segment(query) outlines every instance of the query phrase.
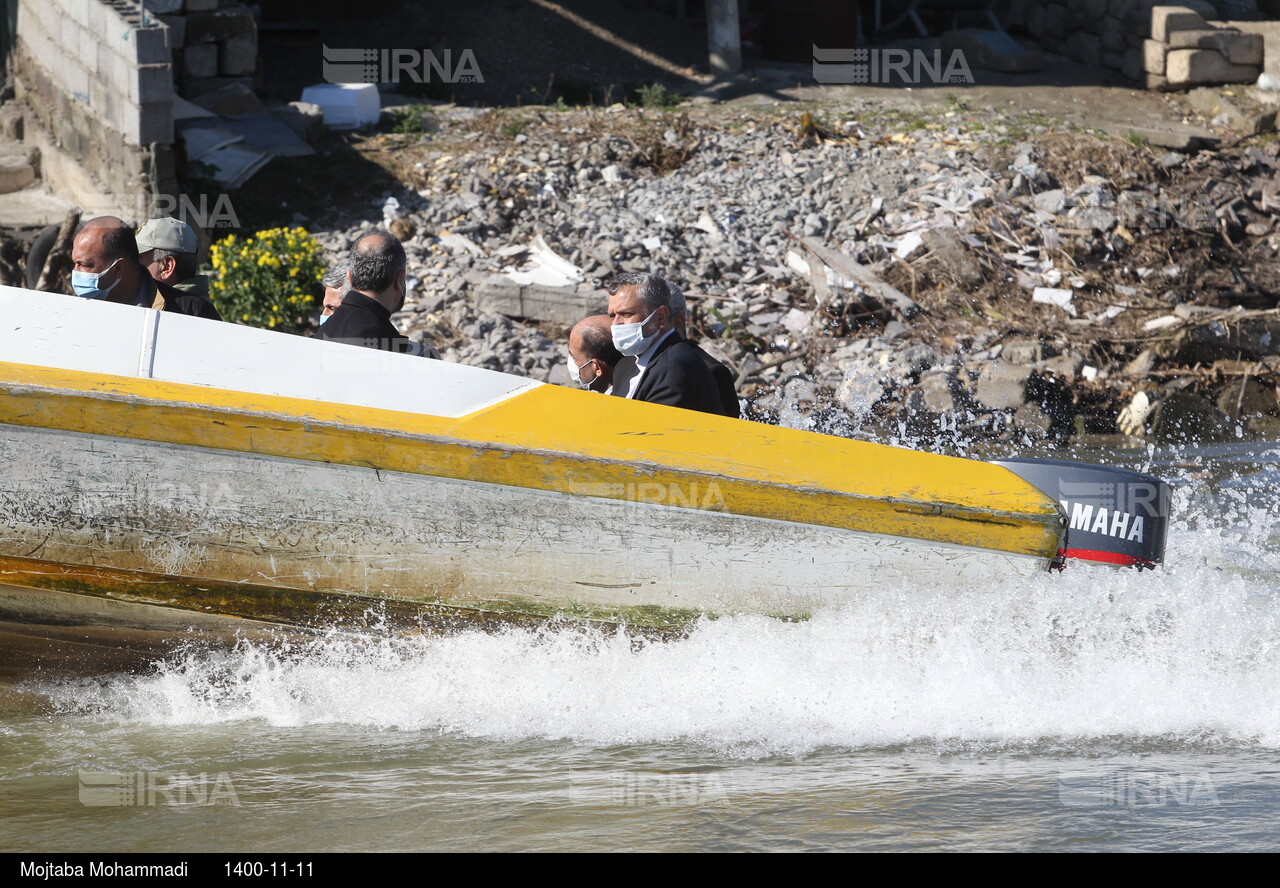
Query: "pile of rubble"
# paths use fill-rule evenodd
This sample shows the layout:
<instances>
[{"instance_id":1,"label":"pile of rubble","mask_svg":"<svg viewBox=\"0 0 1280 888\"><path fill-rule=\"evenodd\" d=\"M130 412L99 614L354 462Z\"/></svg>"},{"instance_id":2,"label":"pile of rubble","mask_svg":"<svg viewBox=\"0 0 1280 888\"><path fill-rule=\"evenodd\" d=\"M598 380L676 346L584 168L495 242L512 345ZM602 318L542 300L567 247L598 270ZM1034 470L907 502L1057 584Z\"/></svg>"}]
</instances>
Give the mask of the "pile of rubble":
<instances>
[{"instance_id":1,"label":"pile of rubble","mask_svg":"<svg viewBox=\"0 0 1280 888\"><path fill-rule=\"evenodd\" d=\"M1272 230L1280 196L1280 142L1189 154L1162 151L1114 137L1053 132L1046 121L956 103L932 119L904 115L872 102L820 118L711 108L662 113L629 109L432 114L424 137L406 137L399 174L410 188L382 209L409 252L413 294L396 321L414 337L432 339L447 358L565 384L564 345L569 324L606 306L601 282L617 271L653 271L683 286L691 303L694 336L734 370L751 418L879 439L1062 441L1093 433L1157 437L1274 437L1280 430L1275 385L1280 376L1279 233ZM361 230L384 221L373 206L357 224L319 235L326 249L341 255Z\"/></svg>"}]
</instances>

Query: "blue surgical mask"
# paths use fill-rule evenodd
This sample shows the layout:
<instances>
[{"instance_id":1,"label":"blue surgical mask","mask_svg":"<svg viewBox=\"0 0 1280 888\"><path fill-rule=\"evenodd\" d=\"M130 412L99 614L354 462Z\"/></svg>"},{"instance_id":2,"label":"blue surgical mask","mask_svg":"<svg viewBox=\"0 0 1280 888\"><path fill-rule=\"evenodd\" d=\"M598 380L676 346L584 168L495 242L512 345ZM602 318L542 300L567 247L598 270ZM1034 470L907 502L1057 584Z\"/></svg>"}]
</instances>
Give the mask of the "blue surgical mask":
<instances>
[{"instance_id":1,"label":"blue surgical mask","mask_svg":"<svg viewBox=\"0 0 1280 888\"><path fill-rule=\"evenodd\" d=\"M319 319L319 325L323 325L332 315L321 315Z\"/></svg>"},{"instance_id":2,"label":"blue surgical mask","mask_svg":"<svg viewBox=\"0 0 1280 888\"><path fill-rule=\"evenodd\" d=\"M79 296L86 298L99 300L106 299L110 293L121 281L118 275L116 281L106 288L99 288L99 279L110 271L122 260L118 259L100 273L92 273L80 271L73 271L71 280L74 292Z\"/></svg>"},{"instance_id":3,"label":"blue surgical mask","mask_svg":"<svg viewBox=\"0 0 1280 888\"><path fill-rule=\"evenodd\" d=\"M643 335L643 327L656 316L657 308L651 314L642 321L628 324L618 324L611 326L611 333L615 347L624 355L631 356L638 356L643 354L657 334L653 334L647 337Z\"/></svg>"}]
</instances>

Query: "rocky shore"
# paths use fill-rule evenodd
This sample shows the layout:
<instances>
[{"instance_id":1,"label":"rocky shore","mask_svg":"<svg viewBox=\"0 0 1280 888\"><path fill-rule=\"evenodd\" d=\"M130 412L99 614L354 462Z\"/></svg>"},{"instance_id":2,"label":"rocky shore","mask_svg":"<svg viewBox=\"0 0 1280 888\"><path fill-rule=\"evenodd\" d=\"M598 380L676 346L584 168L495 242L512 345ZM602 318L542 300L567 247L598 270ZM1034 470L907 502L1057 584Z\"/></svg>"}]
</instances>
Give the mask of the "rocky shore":
<instances>
[{"instance_id":1,"label":"rocky shore","mask_svg":"<svg viewBox=\"0 0 1280 888\"><path fill-rule=\"evenodd\" d=\"M1172 152L1121 134L1061 131L1050 119L950 101L937 114L903 113L875 101L837 108L777 106L772 111L697 104L669 110L614 107L591 110L416 108L398 118L405 133L379 135L377 151L405 186L392 206L373 206L341 228L317 234L336 257L369 225L389 224L407 245L414 293L396 322L412 336L432 340L449 359L567 385L563 348L571 321L605 307L600 282L616 271L652 271L681 285L690 299L694 337L736 371L749 418L853 436L946 445L977 440L1063 444L1115 433L1158 441L1274 438L1279 432L1280 314L1276 311L1280 242L1273 215L1280 206L1280 142L1262 137L1215 150Z\"/></svg>"}]
</instances>

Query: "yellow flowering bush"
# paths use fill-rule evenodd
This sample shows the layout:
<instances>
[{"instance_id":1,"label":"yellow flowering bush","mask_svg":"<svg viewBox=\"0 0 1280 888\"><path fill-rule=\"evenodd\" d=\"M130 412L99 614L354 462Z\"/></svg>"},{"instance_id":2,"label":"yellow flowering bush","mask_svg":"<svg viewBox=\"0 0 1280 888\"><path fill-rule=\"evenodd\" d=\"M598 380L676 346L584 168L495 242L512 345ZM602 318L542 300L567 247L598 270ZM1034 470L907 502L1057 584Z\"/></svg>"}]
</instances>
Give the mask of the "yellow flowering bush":
<instances>
[{"instance_id":1,"label":"yellow flowering bush","mask_svg":"<svg viewBox=\"0 0 1280 888\"><path fill-rule=\"evenodd\" d=\"M211 298L224 319L266 329L296 330L317 304L322 292L321 280L325 270L323 252L313 237L303 228L278 228L261 231L245 239L231 235L213 244L209 252L213 273L210 286Z\"/></svg>"}]
</instances>

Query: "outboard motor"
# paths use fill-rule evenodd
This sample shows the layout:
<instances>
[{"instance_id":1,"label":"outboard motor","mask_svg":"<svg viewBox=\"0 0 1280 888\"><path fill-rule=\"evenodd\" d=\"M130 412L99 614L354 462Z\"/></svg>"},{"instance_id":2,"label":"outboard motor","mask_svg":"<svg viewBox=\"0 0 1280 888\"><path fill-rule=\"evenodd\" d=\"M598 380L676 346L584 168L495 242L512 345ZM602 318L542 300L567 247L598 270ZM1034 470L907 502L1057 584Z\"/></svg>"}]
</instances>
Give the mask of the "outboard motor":
<instances>
[{"instance_id":1,"label":"outboard motor","mask_svg":"<svg viewBox=\"0 0 1280 888\"><path fill-rule=\"evenodd\" d=\"M1060 557L1114 565L1152 567L1163 562L1172 498L1172 486L1153 476L1123 469L1061 460L1027 458L996 461L1060 503L1067 519L1068 527Z\"/></svg>"}]
</instances>

